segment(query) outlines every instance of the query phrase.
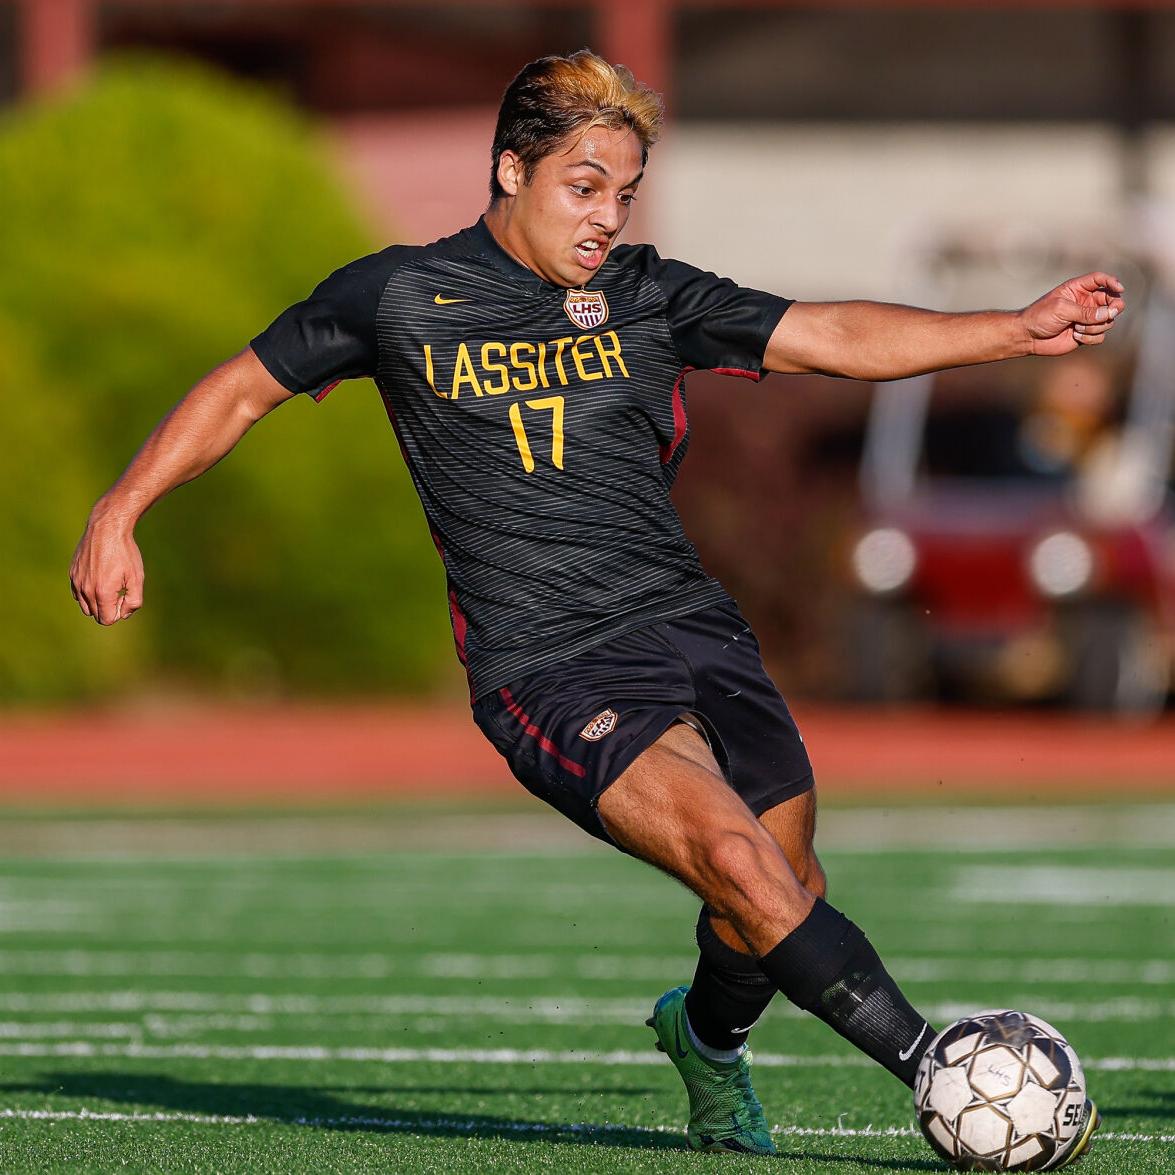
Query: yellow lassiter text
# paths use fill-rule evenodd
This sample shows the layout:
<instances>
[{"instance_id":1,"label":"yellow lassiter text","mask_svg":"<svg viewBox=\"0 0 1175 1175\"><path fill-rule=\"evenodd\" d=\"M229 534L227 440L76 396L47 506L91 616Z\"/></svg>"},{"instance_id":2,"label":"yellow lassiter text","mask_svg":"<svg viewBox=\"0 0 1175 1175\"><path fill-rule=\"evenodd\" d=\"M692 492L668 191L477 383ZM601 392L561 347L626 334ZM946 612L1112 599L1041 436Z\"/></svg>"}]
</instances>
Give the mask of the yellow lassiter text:
<instances>
[{"instance_id":1,"label":"yellow lassiter text","mask_svg":"<svg viewBox=\"0 0 1175 1175\"><path fill-rule=\"evenodd\" d=\"M431 344L423 344L426 377L429 385L438 397L456 401L462 393L478 397L499 395L512 391L521 392L613 378L617 374L626 379L630 378L617 332L613 330L603 334L572 336L537 343L488 341L479 345L460 342L449 378L438 372Z\"/></svg>"}]
</instances>

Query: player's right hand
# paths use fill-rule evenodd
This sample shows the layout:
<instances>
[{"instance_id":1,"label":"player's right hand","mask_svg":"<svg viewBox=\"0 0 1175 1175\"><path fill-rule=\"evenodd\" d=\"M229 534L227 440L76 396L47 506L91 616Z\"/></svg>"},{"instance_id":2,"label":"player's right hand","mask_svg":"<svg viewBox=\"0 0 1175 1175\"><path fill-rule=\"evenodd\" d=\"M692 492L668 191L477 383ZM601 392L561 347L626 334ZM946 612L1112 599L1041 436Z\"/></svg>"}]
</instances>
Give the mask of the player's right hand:
<instances>
[{"instance_id":1,"label":"player's right hand","mask_svg":"<svg viewBox=\"0 0 1175 1175\"><path fill-rule=\"evenodd\" d=\"M132 532L119 525L96 520L92 516L75 552L70 571L71 591L83 614L106 626L128 618L143 605L144 570L142 558Z\"/></svg>"},{"instance_id":2,"label":"player's right hand","mask_svg":"<svg viewBox=\"0 0 1175 1175\"><path fill-rule=\"evenodd\" d=\"M1115 320L1126 308L1123 283L1116 276L1098 271L1072 278L1044 295L1022 311L1019 316L1028 335L1031 354L1055 356L1066 354L1080 346L1099 345L1113 326Z\"/></svg>"}]
</instances>

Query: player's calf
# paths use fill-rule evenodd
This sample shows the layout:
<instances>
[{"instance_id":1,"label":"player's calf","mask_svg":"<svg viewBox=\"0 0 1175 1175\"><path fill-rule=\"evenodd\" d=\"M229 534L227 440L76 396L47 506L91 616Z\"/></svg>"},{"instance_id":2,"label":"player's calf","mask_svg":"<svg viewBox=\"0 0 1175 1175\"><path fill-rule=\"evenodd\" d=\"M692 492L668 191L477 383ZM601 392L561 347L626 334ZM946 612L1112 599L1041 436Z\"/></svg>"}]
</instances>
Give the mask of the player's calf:
<instances>
[{"instance_id":1,"label":"player's calf","mask_svg":"<svg viewBox=\"0 0 1175 1175\"><path fill-rule=\"evenodd\" d=\"M728 916L742 937L760 952L759 965L766 977L791 1001L819 1018L911 1087L921 1054L935 1034L928 1022L908 1002L862 931L837 910L803 891L812 904L798 924L774 925L783 932L771 947L764 950L765 935L771 935L770 902L766 916L760 908L743 914L747 877L741 872L727 891ZM715 858L718 868L724 862L737 861L738 870L747 869L747 862L728 850ZM765 869L757 884L769 887L775 871ZM787 894L784 899L790 917L796 908Z\"/></svg>"},{"instance_id":2,"label":"player's calf","mask_svg":"<svg viewBox=\"0 0 1175 1175\"><path fill-rule=\"evenodd\" d=\"M766 1010L777 991L753 954L734 949L716 932L707 909L703 908L696 929L699 957L693 982L685 998L685 1010L691 1026L702 1045L719 1053L734 1051L745 1044L750 1031Z\"/></svg>"},{"instance_id":3,"label":"player's calf","mask_svg":"<svg viewBox=\"0 0 1175 1175\"><path fill-rule=\"evenodd\" d=\"M933 1030L905 999L862 932L850 921L800 885L783 852L737 796L718 778L659 743L649 750L600 797L598 811L614 838L636 855L678 877L719 914L729 919L744 941L759 954L763 972L794 1003L816 1015L909 1085Z\"/></svg>"},{"instance_id":4,"label":"player's calf","mask_svg":"<svg viewBox=\"0 0 1175 1175\"><path fill-rule=\"evenodd\" d=\"M701 1044L718 1052L730 1052L746 1042L750 1030L765 1012L778 989L764 973L758 959L729 922L703 906L696 928L699 957L694 978L684 1002L689 1020ZM816 898L826 896L826 876L814 849L816 794L814 787L767 810L758 818L782 851L801 885Z\"/></svg>"},{"instance_id":5,"label":"player's calf","mask_svg":"<svg viewBox=\"0 0 1175 1175\"><path fill-rule=\"evenodd\" d=\"M761 958L762 969L791 1001L828 1023L833 1029L912 1087L919 1060L935 1033L925 1018L909 1004L861 929L822 900L817 900L807 919Z\"/></svg>"},{"instance_id":6,"label":"player's calf","mask_svg":"<svg viewBox=\"0 0 1175 1175\"><path fill-rule=\"evenodd\" d=\"M827 897L827 875L814 850L810 850L806 855L801 866L797 871L797 876L804 888L815 897L822 898Z\"/></svg>"}]
</instances>

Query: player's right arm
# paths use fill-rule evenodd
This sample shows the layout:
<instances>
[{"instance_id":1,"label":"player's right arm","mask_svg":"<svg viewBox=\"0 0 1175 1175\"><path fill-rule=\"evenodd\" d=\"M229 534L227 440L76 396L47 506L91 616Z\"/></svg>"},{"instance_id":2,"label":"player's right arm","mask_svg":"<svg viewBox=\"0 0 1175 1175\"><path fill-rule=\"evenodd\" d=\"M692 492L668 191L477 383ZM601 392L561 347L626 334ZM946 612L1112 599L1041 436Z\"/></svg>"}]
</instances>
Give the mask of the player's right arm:
<instances>
[{"instance_id":1,"label":"player's right arm","mask_svg":"<svg viewBox=\"0 0 1175 1175\"><path fill-rule=\"evenodd\" d=\"M1021 310L948 313L877 302L795 303L778 323L768 345L763 365L769 370L786 374L822 374L874 381L892 380L946 369L1031 355L1059 357L1081 346L1101 345L1126 304L1121 280L1107 273L1094 272L1069 279Z\"/></svg>"},{"instance_id":2,"label":"player's right arm","mask_svg":"<svg viewBox=\"0 0 1175 1175\"><path fill-rule=\"evenodd\" d=\"M207 471L231 450L255 422L294 395L275 379L249 347L201 379L156 427L119 479L93 507L70 570L71 589L83 614L106 626L129 617L143 604L144 564L134 538L135 525L151 506L170 491Z\"/></svg>"}]
</instances>

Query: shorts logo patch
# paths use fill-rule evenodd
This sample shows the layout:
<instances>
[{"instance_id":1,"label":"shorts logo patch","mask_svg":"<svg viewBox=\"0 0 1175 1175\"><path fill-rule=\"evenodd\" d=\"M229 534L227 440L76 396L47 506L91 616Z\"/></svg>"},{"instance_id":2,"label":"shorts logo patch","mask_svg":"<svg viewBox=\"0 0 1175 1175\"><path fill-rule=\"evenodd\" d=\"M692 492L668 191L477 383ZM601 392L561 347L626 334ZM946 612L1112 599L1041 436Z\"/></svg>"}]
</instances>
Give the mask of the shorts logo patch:
<instances>
[{"instance_id":1,"label":"shorts logo patch","mask_svg":"<svg viewBox=\"0 0 1175 1175\"><path fill-rule=\"evenodd\" d=\"M578 735L581 739L592 742L598 741L613 731L618 723L618 715L610 708L603 711L588 722Z\"/></svg>"},{"instance_id":2,"label":"shorts logo patch","mask_svg":"<svg viewBox=\"0 0 1175 1175\"><path fill-rule=\"evenodd\" d=\"M609 310L604 293L600 291L577 290L569 289L564 300L564 310L571 321L582 329L591 330L598 328L608 320Z\"/></svg>"}]
</instances>

